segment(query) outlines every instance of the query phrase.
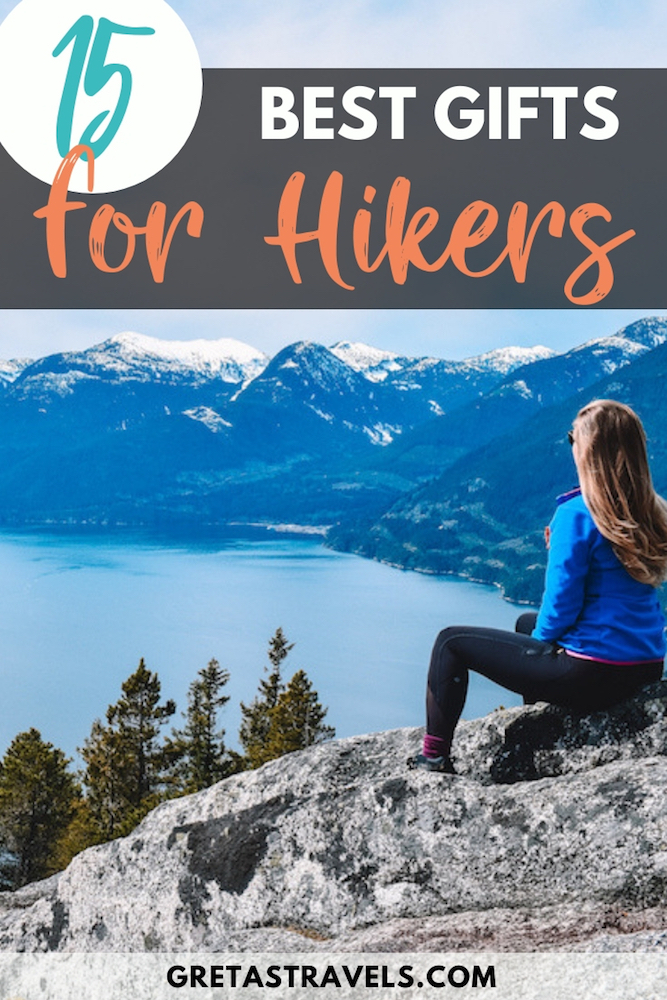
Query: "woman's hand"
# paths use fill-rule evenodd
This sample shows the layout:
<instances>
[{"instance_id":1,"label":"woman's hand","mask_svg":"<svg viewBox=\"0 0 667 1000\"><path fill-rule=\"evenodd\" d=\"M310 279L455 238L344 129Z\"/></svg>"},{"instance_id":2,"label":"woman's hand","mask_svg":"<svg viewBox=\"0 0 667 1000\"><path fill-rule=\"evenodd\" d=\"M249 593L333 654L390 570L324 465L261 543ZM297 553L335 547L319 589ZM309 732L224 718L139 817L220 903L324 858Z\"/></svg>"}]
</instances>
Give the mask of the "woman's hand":
<instances>
[{"instance_id":1,"label":"woman's hand","mask_svg":"<svg viewBox=\"0 0 667 1000\"><path fill-rule=\"evenodd\" d=\"M544 536L545 546L548 551L550 547L551 534L551 530L548 524L544 529Z\"/></svg>"}]
</instances>

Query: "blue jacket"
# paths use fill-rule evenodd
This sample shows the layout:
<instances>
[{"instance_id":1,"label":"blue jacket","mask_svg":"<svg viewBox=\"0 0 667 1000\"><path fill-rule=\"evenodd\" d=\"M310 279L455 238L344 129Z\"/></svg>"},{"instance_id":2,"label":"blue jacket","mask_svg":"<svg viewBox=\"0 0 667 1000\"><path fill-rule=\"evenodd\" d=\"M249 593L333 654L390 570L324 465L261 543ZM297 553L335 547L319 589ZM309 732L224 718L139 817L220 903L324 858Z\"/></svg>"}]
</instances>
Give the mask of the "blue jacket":
<instances>
[{"instance_id":1,"label":"blue jacket","mask_svg":"<svg viewBox=\"0 0 667 1000\"><path fill-rule=\"evenodd\" d=\"M665 620L655 588L632 578L614 553L610 544L599 532L579 490L558 498L559 505L550 526L551 534L544 595L533 634L538 640L553 642L574 653L600 660L618 663L633 663L663 659L665 655Z\"/></svg>"}]
</instances>

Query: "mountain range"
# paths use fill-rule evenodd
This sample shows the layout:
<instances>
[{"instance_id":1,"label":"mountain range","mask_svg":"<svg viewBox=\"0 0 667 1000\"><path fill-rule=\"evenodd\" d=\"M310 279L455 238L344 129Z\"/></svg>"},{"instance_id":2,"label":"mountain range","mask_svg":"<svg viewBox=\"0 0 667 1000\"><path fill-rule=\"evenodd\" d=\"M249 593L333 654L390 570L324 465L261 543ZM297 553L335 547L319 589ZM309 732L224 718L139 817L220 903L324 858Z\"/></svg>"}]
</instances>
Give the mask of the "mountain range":
<instances>
[{"instance_id":1,"label":"mountain range","mask_svg":"<svg viewBox=\"0 0 667 1000\"><path fill-rule=\"evenodd\" d=\"M564 437L574 414L585 399L607 394L626 399L641 412L651 436L658 484L667 482L662 390L667 362L667 319L650 318L559 355L544 347L503 349L462 361L408 357L345 341L328 348L308 341L291 344L272 358L235 340L173 342L125 332L87 350L0 363L0 525L13 526L60 524L215 530L225 524L297 523L327 529L330 545L415 569L458 574L503 585L511 595L533 600L545 559L537 535L550 512L554 495L571 484L574 474Z\"/></svg>"},{"instance_id":2,"label":"mountain range","mask_svg":"<svg viewBox=\"0 0 667 1000\"><path fill-rule=\"evenodd\" d=\"M0 366L0 519L7 524L59 522L110 524L157 524L282 519L329 523L356 506L344 484L328 481L342 469L354 477L378 448L410 429L488 390L513 368L527 360L549 356L547 348L502 350L463 362L408 358L347 342L328 348L312 343L294 343L271 359L236 340L173 342L124 333L85 351L56 354L34 361L9 361Z\"/></svg>"},{"instance_id":3,"label":"mountain range","mask_svg":"<svg viewBox=\"0 0 667 1000\"><path fill-rule=\"evenodd\" d=\"M408 568L459 575L481 582L500 584L508 596L533 603L539 600L546 561L542 530L552 516L557 495L576 485L576 474L566 433L579 409L594 398L614 398L629 404L640 414L646 429L655 484L658 491L667 494L667 400L663 389L667 379L667 321L654 319L633 324L613 337L583 345L567 353L514 371L506 380L474 404L461 407L440 425L425 426L403 441L393 467L420 466L434 472L437 459L443 462L439 470L384 510L380 516L334 527L329 541L337 547Z\"/></svg>"}]
</instances>

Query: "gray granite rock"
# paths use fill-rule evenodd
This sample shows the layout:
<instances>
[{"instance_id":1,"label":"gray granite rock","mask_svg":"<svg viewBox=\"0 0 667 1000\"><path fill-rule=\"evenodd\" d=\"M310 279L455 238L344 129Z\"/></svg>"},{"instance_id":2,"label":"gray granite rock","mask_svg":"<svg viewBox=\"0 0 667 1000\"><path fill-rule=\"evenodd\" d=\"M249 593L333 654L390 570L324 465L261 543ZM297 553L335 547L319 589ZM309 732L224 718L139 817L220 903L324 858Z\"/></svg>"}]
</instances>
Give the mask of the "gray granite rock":
<instances>
[{"instance_id":1,"label":"gray granite rock","mask_svg":"<svg viewBox=\"0 0 667 1000\"><path fill-rule=\"evenodd\" d=\"M17 892L0 894L0 948L32 951L204 951L413 950L575 948L608 949L622 946L663 950L667 942L667 683L661 682L609 712L579 718L545 705L500 711L460 726L456 746L457 777L407 770L406 759L419 748L421 731L409 729L340 740L271 762L259 770L230 778L199 794L168 802L153 811L130 836L83 852L65 872Z\"/></svg>"}]
</instances>

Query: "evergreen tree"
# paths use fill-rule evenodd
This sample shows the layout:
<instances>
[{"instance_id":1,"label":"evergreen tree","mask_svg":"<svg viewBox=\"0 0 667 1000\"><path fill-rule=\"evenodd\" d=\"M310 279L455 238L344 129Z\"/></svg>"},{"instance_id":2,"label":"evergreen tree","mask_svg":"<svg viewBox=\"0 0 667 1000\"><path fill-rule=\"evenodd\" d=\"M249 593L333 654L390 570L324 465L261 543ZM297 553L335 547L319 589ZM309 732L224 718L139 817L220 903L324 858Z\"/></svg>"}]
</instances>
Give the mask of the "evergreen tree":
<instances>
[{"instance_id":1,"label":"evergreen tree","mask_svg":"<svg viewBox=\"0 0 667 1000\"><path fill-rule=\"evenodd\" d=\"M294 644L288 643L280 627L270 641L269 658L273 669L265 668L267 677L260 680L259 693L248 707L241 702L242 722L238 738L245 751L243 760L247 768L256 768L269 761L285 754L331 738L335 735L335 730L323 722L328 710L320 704L317 693L303 670L297 671L286 686L282 679L282 663Z\"/></svg>"},{"instance_id":2,"label":"evergreen tree","mask_svg":"<svg viewBox=\"0 0 667 1000\"><path fill-rule=\"evenodd\" d=\"M103 842L108 839L101 831L93 816L87 799L81 797L75 804L72 817L68 825L57 840L51 857L54 865L54 869L59 871L67 867L74 856L90 846Z\"/></svg>"},{"instance_id":3,"label":"evergreen tree","mask_svg":"<svg viewBox=\"0 0 667 1000\"><path fill-rule=\"evenodd\" d=\"M271 725L271 713L275 707L284 688L282 677L282 662L293 647L294 643L289 643L284 635L283 630L279 627L269 642L268 656L271 668L265 667L266 677L260 680L258 694L250 705L240 704L242 719L239 734L239 740L244 751L245 766L251 769L257 768L272 758L268 750L268 744Z\"/></svg>"},{"instance_id":4,"label":"evergreen tree","mask_svg":"<svg viewBox=\"0 0 667 1000\"><path fill-rule=\"evenodd\" d=\"M328 710L319 703L318 695L304 671L300 670L295 673L285 689L280 695L271 715L267 749L272 759L335 737L335 729L323 723Z\"/></svg>"},{"instance_id":5,"label":"evergreen tree","mask_svg":"<svg viewBox=\"0 0 667 1000\"><path fill-rule=\"evenodd\" d=\"M69 761L61 751L43 740L38 730L32 728L15 736L0 764L0 885L4 888L15 888L52 874L58 867L53 858L54 847L58 838L66 828L74 812L80 793L75 779L68 769Z\"/></svg>"},{"instance_id":6,"label":"evergreen tree","mask_svg":"<svg viewBox=\"0 0 667 1000\"><path fill-rule=\"evenodd\" d=\"M118 731L111 725L105 725L99 720L95 720L91 729L91 733L80 750L85 766L83 781L86 791L86 801L97 832L96 836L104 840L119 836L127 813L130 808L126 792L129 775ZM95 842L95 836L90 842Z\"/></svg>"},{"instance_id":7,"label":"evergreen tree","mask_svg":"<svg viewBox=\"0 0 667 1000\"><path fill-rule=\"evenodd\" d=\"M107 709L105 726L98 720L94 723L90 735L81 751L86 766L83 778L91 813L102 835L107 838L127 833L160 801L167 779L168 754L160 738L161 728L177 709L172 699L160 705L161 686L158 676L147 669L142 658L137 669L122 685L122 697Z\"/></svg>"},{"instance_id":8,"label":"evergreen tree","mask_svg":"<svg viewBox=\"0 0 667 1000\"><path fill-rule=\"evenodd\" d=\"M172 760L177 789L188 793L198 791L211 785L229 775L234 768L224 741L225 731L217 729L217 712L229 701L229 697L220 693L229 680L229 672L221 668L217 659L211 659L206 667L199 671L197 678L190 686L188 694L188 709L184 714L185 724L182 730L174 730L172 739L168 741L167 751Z\"/></svg>"}]
</instances>

